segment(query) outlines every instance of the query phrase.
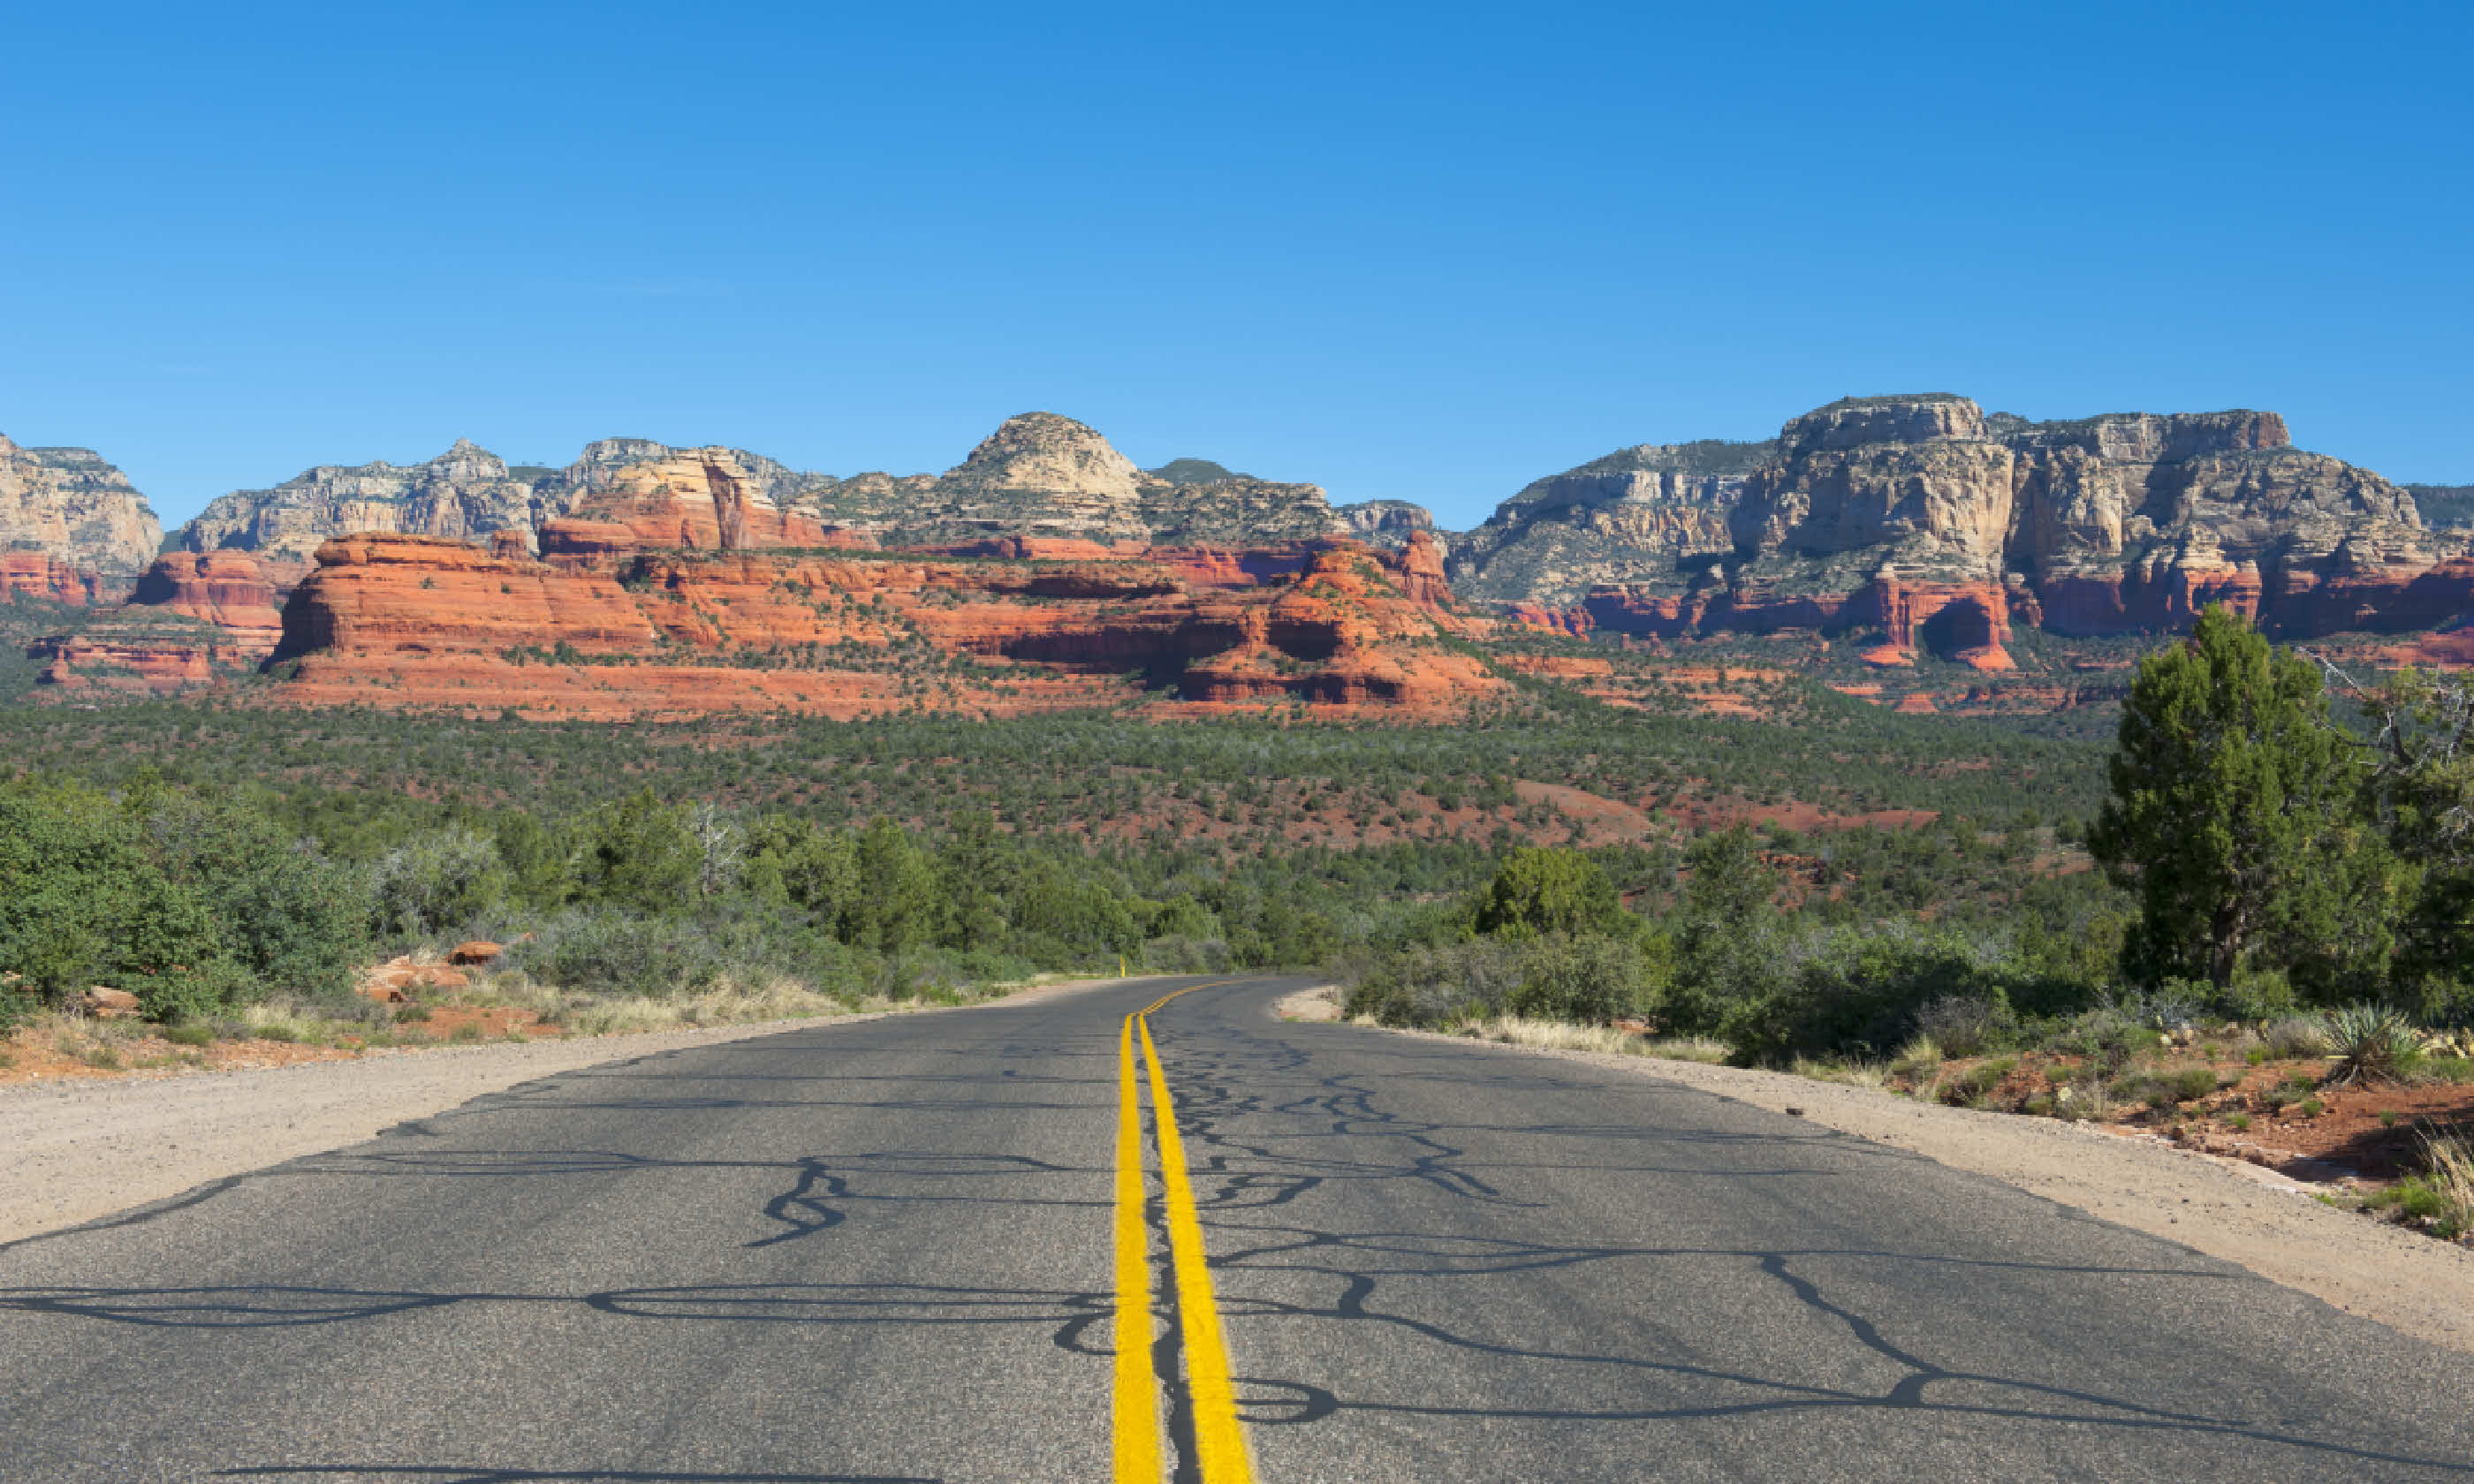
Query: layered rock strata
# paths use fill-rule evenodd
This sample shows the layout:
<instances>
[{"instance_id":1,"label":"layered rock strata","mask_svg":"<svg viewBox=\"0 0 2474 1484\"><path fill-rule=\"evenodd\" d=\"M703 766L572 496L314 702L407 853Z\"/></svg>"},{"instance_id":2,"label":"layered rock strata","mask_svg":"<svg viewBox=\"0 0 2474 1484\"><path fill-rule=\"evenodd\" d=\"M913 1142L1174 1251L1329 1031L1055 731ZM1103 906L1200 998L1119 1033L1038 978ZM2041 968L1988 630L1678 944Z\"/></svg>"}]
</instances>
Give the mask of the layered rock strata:
<instances>
[{"instance_id":1,"label":"layered rock strata","mask_svg":"<svg viewBox=\"0 0 2474 1484\"><path fill-rule=\"evenodd\" d=\"M1485 668L1442 641L1471 627L1440 585L1440 560L1410 563L1349 541L1313 548L1294 575L1258 586L1192 585L1172 563L1116 558L1065 562L942 559L814 549L645 548L624 556L528 556L437 539L368 534L330 540L284 610L278 694L293 703L493 708L603 718L770 708L843 716L910 708L986 713L1141 702L1174 712L1276 705L1453 713L1502 686Z\"/></svg>"},{"instance_id":2,"label":"layered rock strata","mask_svg":"<svg viewBox=\"0 0 2474 1484\"><path fill-rule=\"evenodd\" d=\"M1531 486L1452 549L1449 573L1462 591L1516 605L1515 614L1563 630L1591 626L1637 634L1867 628L1884 631L1876 658L1894 663L1924 647L1994 670L2007 664L2001 639L2014 619L2081 635L2180 627L2209 602L2226 602L2282 635L2416 628L2448 619L2464 605L2454 565L2474 553L2474 537L2426 530L2411 495L2372 472L2295 448L2275 413L2127 414L2044 424L1983 410L1966 397L1936 395L1845 399L1793 419L1770 443L1642 446Z\"/></svg>"},{"instance_id":3,"label":"layered rock strata","mask_svg":"<svg viewBox=\"0 0 2474 1484\"><path fill-rule=\"evenodd\" d=\"M399 467L381 460L359 466L318 466L270 489L234 491L215 499L181 532L180 546L195 554L228 549L253 552L272 562L307 564L323 542L333 535L370 531L422 534L461 539L480 537L503 528L535 529L543 514L531 483L513 476L502 459L468 441L458 440L447 452L423 464Z\"/></svg>"},{"instance_id":4,"label":"layered rock strata","mask_svg":"<svg viewBox=\"0 0 2474 1484\"><path fill-rule=\"evenodd\" d=\"M26 447L0 435L0 557L19 559L41 555L92 579L81 582L90 598L96 591L121 589L154 559L162 538L156 513L124 473L89 449L67 447ZM28 565L20 559L12 584L30 581Z\"/></svg>"},{"instance_id":5,"label":"layered rock strata","mask_svg":"<svg viewBox=\"0 0 2474 1484\"><path fill-rule=\"evenodd\" d=\"M282 630L275 590L257 561L250 553L226 551L206 554L171 553L158 560L139 580L128 605L99 613L74 631L38 638L29 652L44 664L37 682L46 698L61 699L98 692L162 694L229 683L249 674L277 648Z\"/></svg>"}]
</instances>

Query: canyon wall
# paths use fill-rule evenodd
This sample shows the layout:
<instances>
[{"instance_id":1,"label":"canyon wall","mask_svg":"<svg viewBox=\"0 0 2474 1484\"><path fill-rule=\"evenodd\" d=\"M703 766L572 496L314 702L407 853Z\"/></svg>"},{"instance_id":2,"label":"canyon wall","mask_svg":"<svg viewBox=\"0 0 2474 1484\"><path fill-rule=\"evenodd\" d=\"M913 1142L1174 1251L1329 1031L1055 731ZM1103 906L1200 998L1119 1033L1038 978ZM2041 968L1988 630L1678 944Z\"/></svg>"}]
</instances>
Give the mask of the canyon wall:
<instances>
[{"instance_id":1,"label":"canyon wall","mask_svg":"<svg viewBox=\"0 0 2474 1484\"><path fill-rule=\"evenodd\" d=\"M1643 445L1529 487L1451 550L1449 575L1464 594L1495 599L1531 623L1652 634L1728 631L1881 629L1878 659L1893 663L1923 647L1990 669L2006 664L2001 639L2014 618L2067 634L2097 634L2182 627L2207 602L2225 601L2280 636L2413 629L2451 621L2463 609L2458 564L2474 553L2474 535L2425 528L2413 495L2370 471L2296 448L2276 413L2128 414L2044 423L1984 411L1964 396L1930 395L1846 399L1792 419L1769 443Z\"/></svg>"},{"instance_id":2,"label":"canyon wall","mask_svg":"<svg viewBox=\"0 0 2474 1484\"><path fill-rule=\"evenodd\" d=\"M155 557L162 539L159 522L149 503L121 471L91 450L72 447L26 447L0 435L0 556L13 564L0 573L0 584L14 593L39 584L62 601L85 602L108 592L115 600ZM81 576L72 583L34 575L38 558L47 558ZM68 595L72 586L84 596Z\"/></svg>"}]
</instances>

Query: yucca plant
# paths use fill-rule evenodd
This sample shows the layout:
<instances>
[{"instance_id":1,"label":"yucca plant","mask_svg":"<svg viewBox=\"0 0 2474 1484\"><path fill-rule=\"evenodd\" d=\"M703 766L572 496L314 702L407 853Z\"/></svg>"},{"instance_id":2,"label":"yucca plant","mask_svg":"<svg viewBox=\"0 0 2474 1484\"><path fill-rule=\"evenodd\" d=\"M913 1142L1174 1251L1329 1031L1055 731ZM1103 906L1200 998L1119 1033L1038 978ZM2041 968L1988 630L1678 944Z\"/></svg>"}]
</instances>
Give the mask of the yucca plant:
<instances>
[{"instance_id":1,"label":"yucca plant","mask_svg":"<svg viewBox=\"0 0 2474 1484\"><path fill-rule=\"evenodd\" d=\"M2327 1021L2328 1041L2335 1064L2325 1085L2338 1086L2373 1081L2401 1081L2421 1061L2421 1032L2405 1015L2389 1007L2359 1003L2328 1013Z\"/></svg>"}]
</instances>

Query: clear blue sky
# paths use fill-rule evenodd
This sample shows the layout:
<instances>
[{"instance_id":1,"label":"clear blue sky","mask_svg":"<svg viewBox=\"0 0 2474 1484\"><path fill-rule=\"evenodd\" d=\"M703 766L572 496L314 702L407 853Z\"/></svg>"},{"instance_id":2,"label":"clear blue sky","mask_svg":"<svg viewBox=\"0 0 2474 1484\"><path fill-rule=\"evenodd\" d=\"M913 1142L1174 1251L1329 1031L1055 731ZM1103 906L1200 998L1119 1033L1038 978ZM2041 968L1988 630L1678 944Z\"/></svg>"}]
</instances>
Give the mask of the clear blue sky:
<instances>
[{"instance_id":1,"label":"clear blue sky","mask_svg":"<svg viewBox=\"0 0 2474 1484\"><path fill-rule=\"evenodd\" d=\"M1848 393L1950 389L2030 417L2254 405L2284 411L2301 443L2408 480L2474 481L2474 7L2464 5L1449 6L17 6L10 14L0 139L0 430L24 443L90 444L124 466L171 524L228 488L272 484L314 463L417 462L467 435L514 461L563 463L601 435L739 444L826 472L941 470L1007 414L1048 408L1091 421L1143 465L1189 454L1329 488L1335 498L1409 497L1465 527L1528 480L1634 442L1769 435L1790 414Z\"/></svg>"}]
</instances>

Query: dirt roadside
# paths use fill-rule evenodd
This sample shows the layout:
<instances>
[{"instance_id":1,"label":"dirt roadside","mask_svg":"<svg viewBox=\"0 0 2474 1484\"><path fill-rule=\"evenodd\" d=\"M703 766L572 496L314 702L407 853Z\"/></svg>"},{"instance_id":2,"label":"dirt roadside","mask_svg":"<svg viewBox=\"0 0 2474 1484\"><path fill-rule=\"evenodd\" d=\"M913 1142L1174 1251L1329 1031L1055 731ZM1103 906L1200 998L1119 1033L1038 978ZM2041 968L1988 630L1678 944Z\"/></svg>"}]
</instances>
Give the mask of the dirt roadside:
<instances>
[{"instance_id":1,"label":"dirt roadside","mask_svg":"<svg viewBox=\"0 0 2474 1484\"><path fill-rule=\"evenodd\" d=\"M2232 1263L2420 1339L2462 1352L2474 1353L2474 1251L2320 1205L2306 1186L2256 1166L2055 1120L1919 1103L1886 1092L1764 1071L1596 1052L1504 1046L1508 1052L1566 1058L1687 1086L1921 1155L1947 1165L2004 1181L2037 1195ZM1311 992L1283 1000L1277 1011L1291 1018L1330 1018L1333 1012L1310 1004ZM1435 1032L1391 1032L1450 1040Z\"/></svg>"},{"instance_id":2,"label":"dirt roadside","mask_svg":"<svg viewBox=\"0 0 2474 1484\"><path fill-rule=\"evenodd\" d=\"M201 1184L365 1140L394 1124L429 1115L523 1082L590 1065L796 1030L877 1018L883 1014L940 1014L976 1008L961 1006L755 1022L700 1029L372 1053L358 1058L230 1072L201 1072L169 1077L83 1078L0 1087L0 1244L183 1193ZM1046 984L982 1003L1007 1003L1124 981L1099 980Z\"/></svg>"}]
</instances>

